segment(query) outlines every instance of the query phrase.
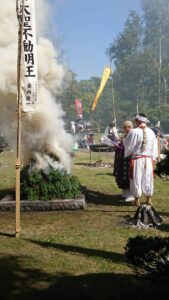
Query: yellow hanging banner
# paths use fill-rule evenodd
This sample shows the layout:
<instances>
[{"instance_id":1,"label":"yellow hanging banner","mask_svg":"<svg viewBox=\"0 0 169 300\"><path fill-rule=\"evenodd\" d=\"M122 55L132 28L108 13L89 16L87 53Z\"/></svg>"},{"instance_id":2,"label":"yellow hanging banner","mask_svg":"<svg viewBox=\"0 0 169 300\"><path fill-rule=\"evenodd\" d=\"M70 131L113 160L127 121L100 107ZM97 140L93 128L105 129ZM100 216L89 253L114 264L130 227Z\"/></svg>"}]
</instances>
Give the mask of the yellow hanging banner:
<instances>
[{"instance_id":1,"label":"yellow hanging banner","mask_svg":"<svg viewBox=\"0 0 169 300\"><path fill-rule=\"evenodd\" d=\"M111 73L111 68L108 66L107 65L104 69L102 76L101 82L98 90L96 94L92 105L92 109L90 110L94 111L96 107L98 100L106 84Z\"/></svg>"}]
</instances>

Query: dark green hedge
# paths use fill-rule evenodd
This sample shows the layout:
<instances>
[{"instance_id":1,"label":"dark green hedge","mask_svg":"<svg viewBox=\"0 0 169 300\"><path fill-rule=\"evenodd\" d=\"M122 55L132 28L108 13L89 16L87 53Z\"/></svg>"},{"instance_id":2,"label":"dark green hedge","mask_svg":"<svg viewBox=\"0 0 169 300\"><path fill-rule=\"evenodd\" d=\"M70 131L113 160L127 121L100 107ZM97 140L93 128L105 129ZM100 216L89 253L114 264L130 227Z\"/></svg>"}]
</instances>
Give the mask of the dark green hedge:
<instances>
[{"instance_id":1,"label":"dark green hedge","mask_svg":"<svg viewBox=\"0 0 169 300\"><path fill-rule=\"evenodd\" d=\"M155 174L156 174L160 177L167 179L168 179L169 173L169 150L165 150L165 153L163 153L167 156L165 158L160 160L160 162L157 162L155 170Z\"/></svg>"},{"instance_id":2,"label":"dark green hedge","mask_svg":"<svg viewBox=\"0 0 169 300\"><path fill-rule=\"evenodd\" d=\"M169 279L169 238L167 237L151 237L137 236L134 238L129 238L125 248L125 253L129 261L133 267L135 269L136 273L141 274L157 275L157 278L162 277Z\"/></svg>"}]
</instances>

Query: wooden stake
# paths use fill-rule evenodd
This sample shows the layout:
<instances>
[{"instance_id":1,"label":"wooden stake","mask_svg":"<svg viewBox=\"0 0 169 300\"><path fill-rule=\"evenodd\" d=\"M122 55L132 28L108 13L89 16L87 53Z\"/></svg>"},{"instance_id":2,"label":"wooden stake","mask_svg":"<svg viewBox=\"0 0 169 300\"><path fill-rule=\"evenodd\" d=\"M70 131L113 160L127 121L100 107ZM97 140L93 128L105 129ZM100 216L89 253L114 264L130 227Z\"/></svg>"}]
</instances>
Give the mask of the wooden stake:
<instances>
[{"instance_id":1,"label":"wooden stake","mask_svg":"<svg viewBox=\"0 0 169 300\"><path fill-rule=\"evenodd\" d=\"M113 71L112 73L112 93L113 107L113 120L115 124L115 127L117 125L116 122L116 116L115 101L115 97L114 88L113 75Z\"/></svg>"},{"instance_id":2,"label":"wooden stake","mask_svg":"<svg viewBox=\"0 0 169 300\"><path fill-rule=\"evenodd\" d=\"M160 137L160 129L158 129L157 141L158 145L158 162L160 162L160 154L161 150Z\"/></svg>"},{"instance_id":3,"label":"wooden stake","mask_svg":"<svg viewBox=\"0 0 169 300\"><path fill-rule=\"evenodd\" d=\"M21 229L20 224L20 175L21 161L20 157L21 139L21 107L22 103L21 94L21 78L22 58L22 45L23 37L22 39L23 25L23 18L24 0L23 0L22 13L22 18L21 25L19 22L18 41L18 52L17 73L17 135L16 156L16 165L15 163L16 169L16 191L15 195L16 199L15 220L15 237L18 238L20 237L20 233Z\"/></svg>"}]
</instances>

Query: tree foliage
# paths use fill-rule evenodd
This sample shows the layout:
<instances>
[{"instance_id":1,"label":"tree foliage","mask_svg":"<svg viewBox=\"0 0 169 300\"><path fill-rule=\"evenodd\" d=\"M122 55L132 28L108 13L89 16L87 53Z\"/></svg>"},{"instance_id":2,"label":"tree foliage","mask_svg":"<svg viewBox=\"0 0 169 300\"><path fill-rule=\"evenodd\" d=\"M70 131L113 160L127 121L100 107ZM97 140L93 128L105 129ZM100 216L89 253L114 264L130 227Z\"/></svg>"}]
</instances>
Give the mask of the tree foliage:
<instances>
[{"instance_id":1,"label":"tree foliage","mask_svg":"<svg viewBox=\"0 0 169 300\"><path fill-rule=\"evenodd\" d=\"M164 131L168 132L169 122L169 29L169 4L168 0L140 0L142 8L142 16L134 11L130 11L124 26L123 31L118 34L115 40L111 41L109 46L105 51L114 68L112 78L108 81L104 90L99 100L93 116L93 124L98 124L98 127L105 128L109 122L114 119L113 95L115 100L115 105L117 124L120 128L125 119L132 118L136 112L144 112L152 122L156 124L159 119L163 127ZM74 99L79 97L82 101L84 119L88 120L94 97L99 87L101 78L96 77L92 77L88 80L84 80L78 81L75 74L69 70L69 80L65 83L62 95L61 94L60 99L66 112L65 117L69 125L71 120L75 120L76 116L74 106Z\"/></svg>"}]
</instances>

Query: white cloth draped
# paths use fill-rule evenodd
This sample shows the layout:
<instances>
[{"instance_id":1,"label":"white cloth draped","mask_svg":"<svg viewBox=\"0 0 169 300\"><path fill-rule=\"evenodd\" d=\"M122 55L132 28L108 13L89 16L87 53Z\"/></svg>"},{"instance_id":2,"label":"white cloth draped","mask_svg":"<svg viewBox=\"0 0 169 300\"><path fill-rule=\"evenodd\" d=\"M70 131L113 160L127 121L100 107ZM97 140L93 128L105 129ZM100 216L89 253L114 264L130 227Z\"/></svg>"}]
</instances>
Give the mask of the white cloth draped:
<instances>
[{"instance_id":1,"label":"white cloth draped","mask_svg":"<svg viewBox=\"0 0 169 300\"><path fill-rule=\"evenodd\" d=\"M140 198L143 193L147 197L152 197L154 188L153 167L153 161L157 159L158 155L157 139L154 133L150 128L146 126L145 130L146 134L146 146L143 150L143 129L139 128L133 129L126 137L123 141L125 149L125 157L132 156L133 160L133 176L130 180L130 188L132 195L136 198Z\"/></svg>"},{"instance_id":2,"label":"white cloth draped","mask_svg":"<svg viewBox=\"0 0 169 300\"><path fill-rule=\"evenodd\" d=\"M132 195L136 198L140 198L142 194L142 193L147 197L151 197L153 194L154 188L153 169L152 159L148 157L144 158L141 158L134 160L133 174L133 178L131 179L130 180L130 190Z\"/></svg>"},{"instance_id":3,"label":"white cloth draped","mask_svg":"<svg viewBox=\"0 0 169 300\"><path fill-rule=\"evenodd\" d=\"M111 134L114 134L117 140L119 139L118 130L115 126L111 128L111 127L108 126L105 130L105 131L104 135L107 136Z\"/></svg>"},{"instance_id":4,"label":"white cloth draped","mask_svg":"<svg viewBox=\"0 0 169 300\"><path fill-rule=\"evenodd\" d=\"M125 138L123 140L124 145L125 149L125 157L132 155L133 158L139 156L144 156L142 155L151 156L153 160L156 160L158 156L158 152L157 141L156 137L154 133L150 128L146 126L146 148L144 151L142 147L143 139L143 129L141 128L136 128L129 132Z\"/></svg>"}]
</instances>

